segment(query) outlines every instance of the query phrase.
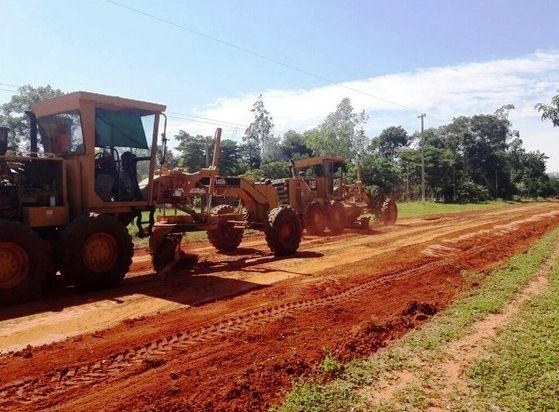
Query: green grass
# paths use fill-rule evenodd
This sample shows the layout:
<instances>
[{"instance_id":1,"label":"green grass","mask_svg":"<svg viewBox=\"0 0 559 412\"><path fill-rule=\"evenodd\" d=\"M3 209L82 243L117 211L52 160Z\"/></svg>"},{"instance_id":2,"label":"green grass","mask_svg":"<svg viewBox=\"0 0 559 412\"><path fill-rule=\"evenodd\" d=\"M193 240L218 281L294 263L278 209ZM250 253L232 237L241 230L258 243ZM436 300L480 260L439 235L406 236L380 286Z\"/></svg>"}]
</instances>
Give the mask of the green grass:
<instances>
[{"instance_id":1,"label":"green grass","mask_svg":"<svg viewBox=\"0 0 559 412\"><path fill-rule=\"evenodd\" d=\"M481 400L487 405L496 406L513 411L559 411L559 266L551 272L551 288L548 292L532 300L521 313L498 337L488 356L480 360L469 373L480 393Z\"/></svg>"},{"instance_id":2,"label":"green grass","mask_svg":"<svg viewBox=\"0 0 559 412\"><path fill-rule=\"evenodd\" d=\"M513 296L529 282L559 237L558 228L539 241L526 253L516 255L503 266L490 274L480 287L466 291L447 309L434 316L431 322L421 329L409 333L397 343L366 360L357 360L342 366L344 371L337 379L325 384L310 381L297 383L281 405L273 409L278 412L304 411L381 410L423 410L429 406L429 391L432 390L429 378L425 376L420 364L430 364L435 360L444 358L447 344L467 334L471 325L489 314L499 312ZM526 314L523 326L538 329L539 335L531 329L520 335L509 335L508 342L495 349L495 356L480 363L473 374L485 396L490 397L497 394L508 401L500 403L508 407L516 402L525 407L531 401L536 402L539 396L545 399L545 405L552 405L551 410L559 410L557 389L559 385L559 348L559 273L554 282L556 286L555 299L540 308L539 312ZM404 370L412 371L422 378L419 386L415 383L396 393L394 402L386 402L379 405L370 405L360 394L359 390L366 387L370 390L376 390L380 379L391 379ZM511 383L506 379L507 373L514 374L517 380ZM479 399L474 404L486 405L485 400ZM454 409L469 410L458 403ZM540 368L543 376L538 375L538 364L545 365ZM512 353L515 349L517 354L516 361ZM527 360L520 358L529 355ZM521 402L522 396L528 399Z\"/></svg>"},{"instance_id":3,"label":"green grass","mask_svg":"<svg viewBox=\"0 0 559 412\"><path fill-rule=\"evenodd\" d=\"M135 219L127 228L129 233L132 237L133 242L136 247L142 247L147 245L149 241L149 238L140 238L137 236L138 230ZM198 231L196 232L190 232L185 234L185 239L192 241L205 240L207 239L207 235L205 231ZM149 212L142 212L142 221L148 222L149 218ZM171 216L175 215L175 209L168 209L166 214ZM163 214L157 210L155 214L155 219ZM184 213L178 210L177 215L184 215Z\"/></svg>"},{"instance_id":4,"label":"green grass","mask_svg":"<svg viewBox=\"0 0 559 412\"><path fill-rule=\"evenodd\" d=\"M421 217L436 214L461 212L481 210L501 207L511 203L511 202L498 200L480 203L457 204L429 202L398 202L398 217L402 218Z\"/></svg>"}]
</instances>

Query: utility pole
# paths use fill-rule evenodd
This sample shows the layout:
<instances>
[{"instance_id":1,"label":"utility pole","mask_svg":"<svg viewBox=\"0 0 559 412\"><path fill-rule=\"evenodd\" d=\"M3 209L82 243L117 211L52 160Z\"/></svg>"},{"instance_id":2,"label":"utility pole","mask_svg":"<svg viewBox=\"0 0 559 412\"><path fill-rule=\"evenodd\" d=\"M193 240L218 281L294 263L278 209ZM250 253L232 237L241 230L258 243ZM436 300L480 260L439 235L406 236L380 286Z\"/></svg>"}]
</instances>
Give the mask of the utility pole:
<instances>
[{"instance_id":1,"label":"utility pole","mask_svg":"<svg viewBox=\"0 0 559 412\"><path fill-rule=\"evenodd\" d=\"M426 116L425 112L421 114L416 117L421 119L421 199L422 203L425 203L425 169L424 146L424 119Z\"/></svg>"}]
</instances>

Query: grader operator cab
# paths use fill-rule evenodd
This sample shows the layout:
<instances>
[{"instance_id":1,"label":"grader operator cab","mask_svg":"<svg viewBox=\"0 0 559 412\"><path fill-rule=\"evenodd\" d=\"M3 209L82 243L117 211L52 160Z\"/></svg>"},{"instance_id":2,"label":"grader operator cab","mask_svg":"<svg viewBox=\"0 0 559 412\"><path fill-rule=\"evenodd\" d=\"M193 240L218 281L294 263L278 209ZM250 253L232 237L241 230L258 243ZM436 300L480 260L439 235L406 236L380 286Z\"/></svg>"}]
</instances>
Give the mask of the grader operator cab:
<instances>
[{"instance_id":1,"label":"grader operator cab","mask_svg":"<svg viewBox=\"0 0 559 412\"><path fill-rule=\"evenodd\" d=\"M28 113L30 126L30 151L26 153L7 149L6 145L0 145L0 264L0 303L12 303L24 300L38 293L47 278L59 271L65 279L81 288L100 288L115 285L123 278L131 264L133 245L126 226L143 211L154 213L151 190L155 164L159 121L166 106L115 97L83 92L76 92L36 103ZM140 173L150 181L145 191L140 191L138 183Z\"/></svg>"},{"instance_id":2,"label":"grader operator cab","mask_svg":"<svg viewBox=\"0 0 559 412\"><path fill-rule=\"evenodd\" d=\"M277 195L271 186L258 185L246 180L218 178L219 128L213 166L195 173L167 172L164 166L156 172L157 142L160 121L164 114L165 106L140 101L84 92L76 92L36 103L28 113L30 124L30 150L25 153L8 148L7 129L0 129L0 305L24 301L38 293L45 282L59 272L66 281L82 289L98 289L115 285L123 279L132 262L133 243L126 227L136 218L140 236L150 236L150 250L156 271L161 272L181 256L180 241L185 231L207 230L210 240L219 250L230 250L237 247L242 237L242 227L253 227L264 231L270 248L277 255L293 254L299 246L302 229L296 214L292 209L280 206ZM237 197L243 202L244 210L233 210L229 205L212 209L212 197L221 192ZM156 224L154 217L155 206L171 203L182 209L187 215L174 220L164 215ZM205 206L200 211L192 207L194 196L204 196ZM142 216L149 216L147 222L142 222Z\"/></svg>"},{"instance_id":3,"label":"grader operator cab","mask_svg":"<svg viewBox=\"0 0 559 412\"><path fill-rule=\"evenodd\" d=\"M362 228L368 228L370 218L364 214L373 214L377 219L385 224L394 224L397 218L397 209L395 201L391 197L386 197L381 201L376 201L364 187L359 177L355 184L345 184L345 159L333 156L323 156L292 161L292 177L288 179L280 179L273 181L282 203L290 206L297 211L306 231L314 236L323 233L327 227L332 234L339 234L347 227Z\"/></svg>"}]
</instances>

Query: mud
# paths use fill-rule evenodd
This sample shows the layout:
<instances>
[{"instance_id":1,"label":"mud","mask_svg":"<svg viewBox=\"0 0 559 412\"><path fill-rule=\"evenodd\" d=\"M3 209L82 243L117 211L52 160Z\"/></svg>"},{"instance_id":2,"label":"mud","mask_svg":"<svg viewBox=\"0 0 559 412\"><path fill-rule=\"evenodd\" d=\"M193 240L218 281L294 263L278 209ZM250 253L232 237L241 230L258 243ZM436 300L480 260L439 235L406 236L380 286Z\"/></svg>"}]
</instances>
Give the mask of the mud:
<instances>
[{"instance_id":1,"label":"mud","mask_svg":"<svg viewBox=\"0 0 559 412\"><path fill-rule=\"evenodd\" d=\"M274 259L261 237L250 237L237 254L220 255L201 242L186 251L198 253L201 264L194 272L176 274L162 283L149 274L135 273L119 289L108 292L76 295L72 290L58 290L42 301L0 312L0 348L5 354L0 357L0 409L5 410L201 410L263 410L279 401L297 377L321 374L318 366L327 352L344 361L369 355L427 321L438 310L444 309L458 293L472 286L463 271L487 271L514 253L527 249L533 242L559 223L559 203L543 203L511 206L504 209L439 216L435 219L410 219L392 227L381 227L373 233L346 232L343 236L305 237L298 255L290 259ZM139 252L135 264L147 257Z\"/></svg>"}]
</instances>

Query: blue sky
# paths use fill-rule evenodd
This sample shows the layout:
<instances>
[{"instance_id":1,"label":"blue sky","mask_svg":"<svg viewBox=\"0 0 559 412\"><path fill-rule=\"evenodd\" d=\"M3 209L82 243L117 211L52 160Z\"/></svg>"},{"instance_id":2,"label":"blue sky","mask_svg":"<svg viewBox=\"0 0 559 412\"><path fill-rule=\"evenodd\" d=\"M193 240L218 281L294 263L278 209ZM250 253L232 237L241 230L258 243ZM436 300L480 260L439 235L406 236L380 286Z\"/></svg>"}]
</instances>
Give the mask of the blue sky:
<instances>
[{"instance_id":1,"label":"blue sky","mask_svg":"<svg viewBox=\"0 0 559 412\"><path fill-rule=\"evenodd\" d=\"M438 125L458 115L493 111L502 104L513 103L518 107L510 116L530 150L538 148L550 155L550 170L559 170L559 130L541 122L531 108L535 102L548 100L559 88L559 1L286 1L181 1L117 0L123 4L249 49L345 85L427 112L427 125ZM370 115L367 131L371 137L384 127L400 123L411 131L418 127L416 112L389 105L244 53L102 0L64 1L29 1L1 0L0 42L3 56L0 60L0 83L41 85L50 84L66 91L83 90L119 95L167 104L170 111L191 114L245 125L250 122L250 105L259 93L263 93L266 104L274 117L278 134L292 127L299 131L314 126L345 96L351 97L356 109L365 109ZM211 134L215 126L172 118L171 131L182 129ZM242 135L242 127L224 129L227 137ZM10 92L0 91L0 104L10 98Z\"/></svg>"}]
</instances>

